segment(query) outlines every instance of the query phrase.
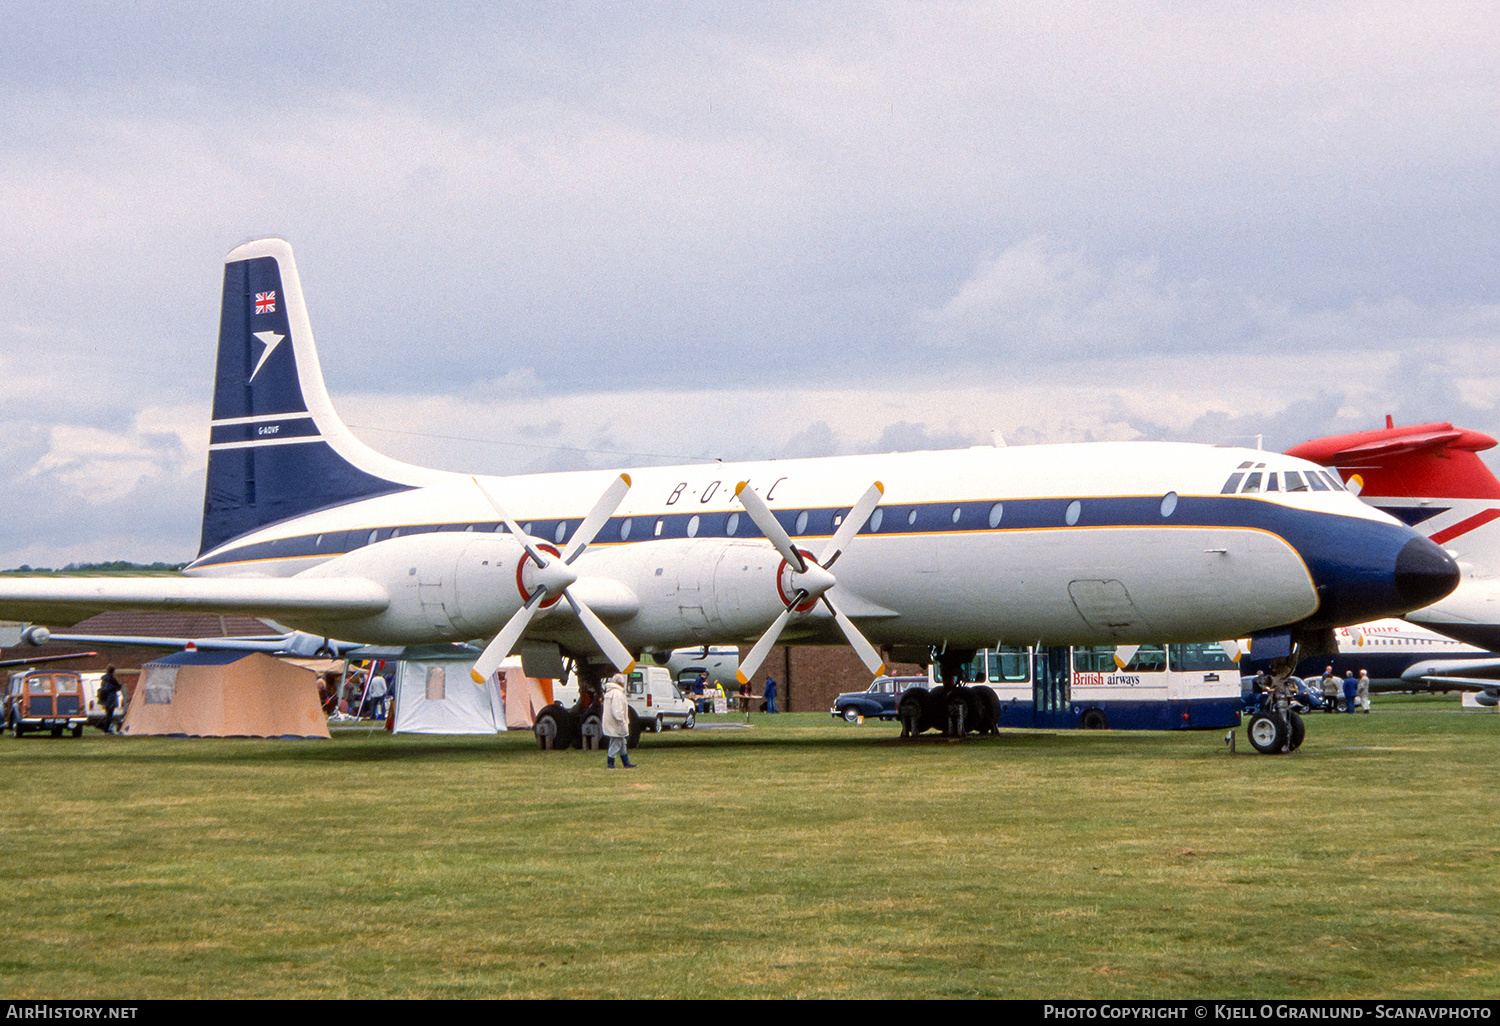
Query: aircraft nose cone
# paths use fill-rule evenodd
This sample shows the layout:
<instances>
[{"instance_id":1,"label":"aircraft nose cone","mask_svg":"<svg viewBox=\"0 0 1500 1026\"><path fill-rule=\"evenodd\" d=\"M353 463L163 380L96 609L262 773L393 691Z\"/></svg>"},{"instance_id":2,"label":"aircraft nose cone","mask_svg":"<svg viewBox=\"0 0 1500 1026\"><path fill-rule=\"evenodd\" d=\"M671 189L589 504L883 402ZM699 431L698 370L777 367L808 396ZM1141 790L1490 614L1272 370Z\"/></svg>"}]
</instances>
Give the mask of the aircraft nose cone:
<instances>
[{"instance_id":1,"label":"aircraft nose cone","mask_svg":"<svg viewBox=\"0 0 1500 1026\"><path fill-rule=\"evenodd\" d=\"M1411 540L1400 551L1395 562L1394 581L1396 590L1403 602L1409 602L1413 609L1431 604L1451 593L1459 585L1460 573L1458 565L1444 550L1427 538L1419 537Z\"/></svg>"}]
</instances>

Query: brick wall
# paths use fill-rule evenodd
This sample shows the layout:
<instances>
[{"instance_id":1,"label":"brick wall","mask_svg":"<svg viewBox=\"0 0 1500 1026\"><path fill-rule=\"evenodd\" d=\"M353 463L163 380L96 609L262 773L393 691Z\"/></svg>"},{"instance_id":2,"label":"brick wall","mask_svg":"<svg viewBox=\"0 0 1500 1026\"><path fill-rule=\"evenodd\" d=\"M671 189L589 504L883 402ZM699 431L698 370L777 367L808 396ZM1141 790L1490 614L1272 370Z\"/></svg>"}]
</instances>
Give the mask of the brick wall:
<instances>
[{"instance_id":1,"label":"brick wall","mask_svg":"<svg viewBox=\"0 0 1500 1026\"><path fill-rule=\"evenodd\" d=\"M768 674L776 679L778 688L778 706L781 711L827 711L836 695L843 692L865 690L874 678L854 652L846 646L830 645L826 646L776 646L751 681L753 694L764 694L765 680ZM912 664L888 664L886 673L893 676L926 674L924 667ZM740 649L742 659L748 651L748 646Z\"/></svg>"}]
</instances>

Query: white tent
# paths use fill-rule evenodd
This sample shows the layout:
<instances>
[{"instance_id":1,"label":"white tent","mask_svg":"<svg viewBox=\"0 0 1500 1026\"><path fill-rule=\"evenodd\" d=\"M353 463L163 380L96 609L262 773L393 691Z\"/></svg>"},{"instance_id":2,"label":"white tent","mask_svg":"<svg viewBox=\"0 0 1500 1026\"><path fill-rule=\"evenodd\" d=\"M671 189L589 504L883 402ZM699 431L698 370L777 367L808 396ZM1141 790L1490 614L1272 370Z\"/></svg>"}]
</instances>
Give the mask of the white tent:
<instances>
[{"instance_id":1,"label":"white tent","mask_svg":"<svg viewBox=\"0 0 1500 1026\"><path fill-rule=\"evenodd\" d=\"M396 702L393 729L397 733L456 734L485 734L507 730L502 698L494 676L482 685L472 680L473 659L429 658L404 658L395 662L394 694Z\"/></svg>"}]
</instances>

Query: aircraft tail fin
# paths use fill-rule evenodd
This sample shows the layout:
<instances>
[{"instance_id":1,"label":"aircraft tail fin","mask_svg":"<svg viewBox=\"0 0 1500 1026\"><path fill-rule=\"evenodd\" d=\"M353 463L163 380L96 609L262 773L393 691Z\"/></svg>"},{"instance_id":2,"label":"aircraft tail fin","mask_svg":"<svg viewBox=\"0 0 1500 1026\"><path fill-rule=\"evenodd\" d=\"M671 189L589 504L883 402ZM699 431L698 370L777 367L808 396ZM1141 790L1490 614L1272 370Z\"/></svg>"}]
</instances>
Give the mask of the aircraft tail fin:
<instances>
[{"instance_id":1,"label":"aircraft tail fin","mask_svg":"<svg viewBox=\"0 0 1500 1026\"><path fill-rule=\"evenodd\" d=\"M1387 418L1387 428L1308 441L1287 450L1287 454L1336 468L1346 481L1360 480L1360 498L1415 528L1474 566L1484 576L1500 576L1500 523L1488 530L1479 530L1500 518L1500 482L1477 454L1499 444L1494 437L1441 422L1397 427Z\"/></svg>"},{"instance_id":2,"label":"aircraft tail fin","mask_svg":"<svg viewBox=\"0 0 1500 1026\"><path fill-rule=\"evenodd\" d=\"M226 257L200 556L234 538L268 524L330 506L409 488L421 483L426 472L375 453L351 434L332 408L324 383L290 245L272 238L239 246Z\"/></svg>"}]
</instances>

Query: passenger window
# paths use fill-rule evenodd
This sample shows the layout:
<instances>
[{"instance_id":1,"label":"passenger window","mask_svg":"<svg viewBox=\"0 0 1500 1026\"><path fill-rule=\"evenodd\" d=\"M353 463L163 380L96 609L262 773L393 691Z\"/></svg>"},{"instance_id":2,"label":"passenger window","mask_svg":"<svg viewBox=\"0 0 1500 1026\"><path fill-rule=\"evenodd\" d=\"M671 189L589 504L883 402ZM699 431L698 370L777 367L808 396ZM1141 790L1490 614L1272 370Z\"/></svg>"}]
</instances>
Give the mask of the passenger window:
<instances>
[{"instance_id":1,"label":"passenger window","mask_svg":"<svg viewBox=\"0 0 1500 1026\"><path fill-rule=\"evenodd\" d=\"M662 534L664 526L664 518L658 518L655 524L653 533L655 537L660 537Z\"/></svg>"}]
</instances>

